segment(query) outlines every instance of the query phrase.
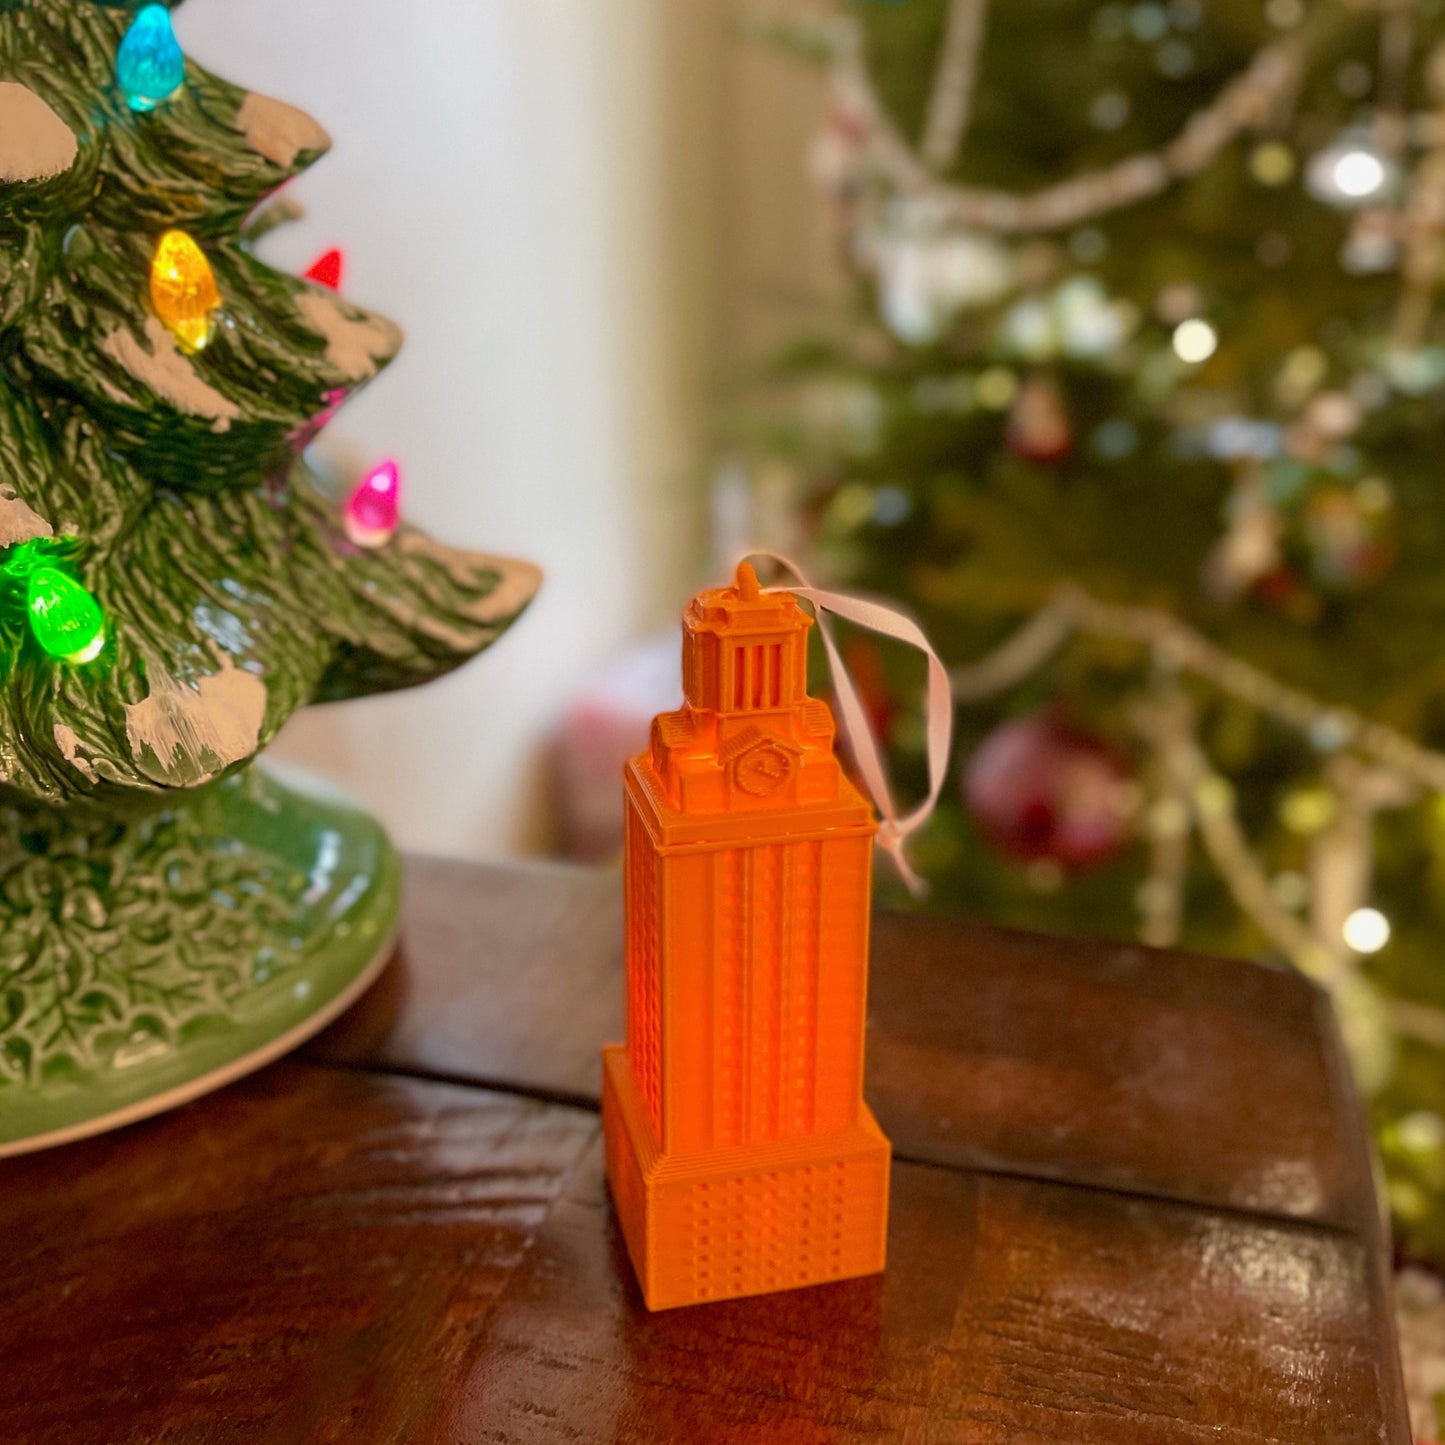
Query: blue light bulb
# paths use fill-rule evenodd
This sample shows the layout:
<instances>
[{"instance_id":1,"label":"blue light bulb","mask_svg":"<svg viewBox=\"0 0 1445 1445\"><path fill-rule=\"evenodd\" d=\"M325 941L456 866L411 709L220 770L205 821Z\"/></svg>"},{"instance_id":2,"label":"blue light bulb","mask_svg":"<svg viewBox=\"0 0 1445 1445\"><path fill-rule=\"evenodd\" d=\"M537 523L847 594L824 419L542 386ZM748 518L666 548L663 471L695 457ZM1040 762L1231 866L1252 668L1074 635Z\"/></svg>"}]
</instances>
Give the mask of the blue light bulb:
<instances>
[{"instance_id":1,"label":"blue light bulb","mask_svg":"<svg viewBox=\"0 0 1445 1445\"><path fill-rule=\"evenodd\" d=\"M141 9L122 40L117 56L117 78L132 110L146 112L174 94L184 81L184 55L174 33L168 9L162 4L149 4Z\"/></svg>"}]
</instances>

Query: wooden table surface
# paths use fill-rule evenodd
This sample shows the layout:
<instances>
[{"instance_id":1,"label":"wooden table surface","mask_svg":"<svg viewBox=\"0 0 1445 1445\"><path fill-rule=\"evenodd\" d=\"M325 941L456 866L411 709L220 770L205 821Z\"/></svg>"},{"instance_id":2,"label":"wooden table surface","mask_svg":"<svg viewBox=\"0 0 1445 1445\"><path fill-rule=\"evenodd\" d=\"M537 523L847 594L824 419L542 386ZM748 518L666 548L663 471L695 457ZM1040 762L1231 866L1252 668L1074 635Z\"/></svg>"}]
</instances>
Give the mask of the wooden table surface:
<instances>
[{"instance_id":1,"label":"wooden table surface","mask_svg":"<svg viewBox=\"0 0 1445 1445\"><path fill-rule=\"evenodd\" d=\"M875 925L868 1094L896 1149L888 1272L882 1277L650 1316L641 1306L606 1195L596 1110L599 1044L621 1036L620 893L616 876L551 867L489 868L414 860L400 956L363 1003L298 1057L175 1113L102 1138L0 1165L0 1441L5 1445L587 1442L967 1442L971 1445L1356 1445L1410 1440L1386 1295L1387 1265L1363 1129L1323 999L1295 976L1236 963L883 915Z\"/></svg>"}]
</instances>

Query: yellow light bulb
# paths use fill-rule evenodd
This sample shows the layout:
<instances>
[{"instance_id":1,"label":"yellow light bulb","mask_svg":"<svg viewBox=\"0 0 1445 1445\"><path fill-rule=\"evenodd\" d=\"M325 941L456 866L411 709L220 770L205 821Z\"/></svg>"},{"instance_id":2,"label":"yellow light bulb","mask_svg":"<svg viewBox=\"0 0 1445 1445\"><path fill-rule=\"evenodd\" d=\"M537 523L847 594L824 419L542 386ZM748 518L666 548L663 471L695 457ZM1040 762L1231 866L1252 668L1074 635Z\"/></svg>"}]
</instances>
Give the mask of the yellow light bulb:
<instances>
[{"instance_id":1,"label":"yellow light bulb","mask_svg":"<svg viewBox=\"0 0 1445 1445\"><path fill-rule=\"evenodd\" d=\"M155 312L187 350L199 350L207 344L211 334L211 313L220 305L221 297L211 265L195 241L183 231L173 230L164 234L157 245L151 268L150 295Z\"/></svg>"}]
</instances>

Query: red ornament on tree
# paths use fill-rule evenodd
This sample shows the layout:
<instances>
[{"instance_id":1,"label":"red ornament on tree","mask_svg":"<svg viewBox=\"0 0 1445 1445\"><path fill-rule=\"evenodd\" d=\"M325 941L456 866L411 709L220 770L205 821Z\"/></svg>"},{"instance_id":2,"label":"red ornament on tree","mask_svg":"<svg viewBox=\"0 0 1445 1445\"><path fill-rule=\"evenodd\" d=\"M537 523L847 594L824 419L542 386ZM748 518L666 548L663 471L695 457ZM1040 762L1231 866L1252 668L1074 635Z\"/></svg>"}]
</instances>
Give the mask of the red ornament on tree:
<instances>
[{"instance_id":1,"label":"red ornament on tree","mask_svg":"<svg viewBox=\"0 0 1445 1445\"><path fill-rule=\"evenodd\" d=\"M1050 710L1006 722L989 734L974 754L965 772L963 791L967 808L990 843L1005 856L1020 862L1050 861L1073 873L1107 862L1121 850L1128 838L1130 771L1126 762L1108 743L1073 726L1057 709Z\"/></svg>"},{"instance_id":2,"label":"red ornament on tree","mask_svg":"<svg viewBox=\"0 0 1445 1445\"><path fill-rule=\"evenodd\" d=\"M344 255L339 249L331 249L319 257L304 273L304 277L335 291L341 289L344 267Z\"/></svg>"},{"instance_id":3,"label":"red ornament on tree","mask_svg":"<svg viewBox=\"0 0 1445 1445\"><path fill-rule=\"evenodd\" d=\"M1010 450L1023 459L1047 465L1065 461L1074 447L1074 435L1063 397L1055 383L1046 377L1036 376L1024 381L1015 398L1007 421L1006 440Z\"/></svg>"}]
</instances>

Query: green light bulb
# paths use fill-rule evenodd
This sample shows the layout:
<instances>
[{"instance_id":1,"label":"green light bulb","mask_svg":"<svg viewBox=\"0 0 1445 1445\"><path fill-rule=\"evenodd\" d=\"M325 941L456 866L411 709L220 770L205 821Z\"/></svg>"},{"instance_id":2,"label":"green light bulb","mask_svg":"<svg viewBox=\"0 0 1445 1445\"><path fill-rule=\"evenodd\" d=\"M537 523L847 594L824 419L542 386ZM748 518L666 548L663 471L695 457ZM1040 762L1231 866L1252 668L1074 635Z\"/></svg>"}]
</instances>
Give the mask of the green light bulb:
<instances>
[{"instance_id":1,"label":"green light bulb","mask_svg":"<svg viewBox=\"0 0 1445 1445\"><path fill-rule=\"evenodd\" d=\"M27 605L31 626L37 640L50 656L81 665L93 660L103 648L105 637L104 618L98 603L83 586L55 568L41 565L28 575Z\"/></svg>"}]
</instances>

